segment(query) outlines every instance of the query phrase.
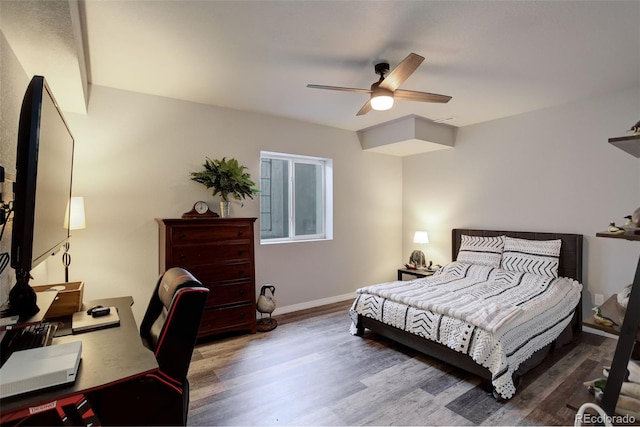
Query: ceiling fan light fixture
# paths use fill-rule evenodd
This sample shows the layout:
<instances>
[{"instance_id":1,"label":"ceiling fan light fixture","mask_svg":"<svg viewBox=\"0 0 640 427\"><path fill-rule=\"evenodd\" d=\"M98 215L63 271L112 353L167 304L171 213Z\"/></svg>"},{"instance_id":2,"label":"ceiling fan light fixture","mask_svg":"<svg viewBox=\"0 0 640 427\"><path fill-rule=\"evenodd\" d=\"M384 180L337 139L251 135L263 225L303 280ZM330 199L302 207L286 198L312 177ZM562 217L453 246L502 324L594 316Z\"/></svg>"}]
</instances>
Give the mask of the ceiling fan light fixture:
<instances>
[{"instance_id":1,"label":"ceiling fan light fixture","mask_svg":"<svg viewBox=\"0 0 640 427\"><path fill-rule=\"evenodd\" d=\"M372 110L384 111L393 107L395 98L402 100L437 103L448 103L452 96L449 96L425 92L399 89L399 86L416 71L425 58L414 53L410 53L407 57L400 62L394 69L390 71L389 63L385 61L375 64L375 72L380 76L379 80L371 85L370 90L358 88L331 86L309 84L306 86L312 88L361 93L366 93L371 96L364 104L356 114L357 117L365 114Z\"/></svg>"},{"instance_id":2,"label":"ceiling fan light fixture","mask_svg":"<svg viewBox=\"0 0 640 427\"><path fill-rule=\"evenodd\" d=\"M371 108L378 111L383 111L388 110L393 107L394 102L393 93L390 91L385 89L379 88L371 94L370 104L371 102Z\"/></svg>"}]
</instances>

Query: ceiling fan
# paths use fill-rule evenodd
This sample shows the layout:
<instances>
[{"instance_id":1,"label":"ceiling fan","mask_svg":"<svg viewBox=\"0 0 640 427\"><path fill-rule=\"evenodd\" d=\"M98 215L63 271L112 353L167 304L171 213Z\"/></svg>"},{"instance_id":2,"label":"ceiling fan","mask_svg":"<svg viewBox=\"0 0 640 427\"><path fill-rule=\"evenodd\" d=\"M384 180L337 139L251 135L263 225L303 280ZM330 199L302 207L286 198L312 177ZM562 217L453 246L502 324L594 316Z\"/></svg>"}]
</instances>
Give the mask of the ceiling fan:
<instances>
[{"instance_id":1,"label":"ceiling fan","mask_svg":"<svg viewBox=\"0 0 640 427\"><path fill-rule=\"evenodd\" d=\"M380 79L372 84L370 89L364 89L308 84L308 88L325 89L370 94L370 98L357 113L357 115L364 115L372 109L377 110L389 110L393 105L394 99L439 103L447 103L451 98L450 96L407 90L397 89L418 67L426 58L411 52L398 66L389 72L389 63L385 62L375 64L375 70L376 74L380 75Z\"/></svg>"}]
</instances>

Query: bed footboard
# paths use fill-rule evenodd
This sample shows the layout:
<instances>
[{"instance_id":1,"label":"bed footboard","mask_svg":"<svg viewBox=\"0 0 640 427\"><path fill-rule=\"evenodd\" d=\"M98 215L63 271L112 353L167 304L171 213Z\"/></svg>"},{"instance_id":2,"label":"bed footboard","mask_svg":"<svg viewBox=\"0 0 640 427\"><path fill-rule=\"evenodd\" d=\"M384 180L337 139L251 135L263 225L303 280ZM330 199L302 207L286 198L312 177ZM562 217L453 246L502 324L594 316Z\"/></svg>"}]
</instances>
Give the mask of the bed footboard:
<instances>
[{"instance_id":1,"label":"bed footboard","mask_svg":"<svg viewBox=\"0 0 640 427\"><path fill-rule=\"evenodd\" d=\"M480 387L493 394L497 401L503 400L494 390L492 383L492 375L490 371L478 364L469 356L451 349L439 343L423 338L373 319L358 314L356 328L356 335L363 336L366 329L419 352L478 376L481 380ZM517 388L522 376L535 367L539 365L556 346L556 340L547 346L535 352L530 359L523 363L513 375L513 381ZM558 339L560 347L572 341L572 328L569 324Z\"/></svg>"},{"instance_id":2,"label":"bed footboard","mask_svg":"<svg viewBox=\"0 0 640 427\"><path fill-rule=\"evenodd\" d=\"M363 336L365 327L366 328L380 335L434 358L448 363L478 376L488 384L488 389L492 389L491 380L492 376L490 371L478 364L469 356L455 351L439 343L432 341L426 339L359 314L357 324L357 336Z\"/></svg>"}]
</instances>

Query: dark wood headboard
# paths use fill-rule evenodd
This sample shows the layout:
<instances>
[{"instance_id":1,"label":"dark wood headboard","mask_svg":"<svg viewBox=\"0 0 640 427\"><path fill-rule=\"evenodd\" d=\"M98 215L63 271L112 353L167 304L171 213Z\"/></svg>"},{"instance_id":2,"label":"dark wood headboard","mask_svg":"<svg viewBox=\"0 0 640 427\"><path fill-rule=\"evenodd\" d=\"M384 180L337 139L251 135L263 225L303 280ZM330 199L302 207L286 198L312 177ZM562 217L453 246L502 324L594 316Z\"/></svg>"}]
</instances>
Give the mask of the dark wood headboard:
<instances>
[{"instance_id":1,"label":"dark wood headboard","mask_svg":"<svg viewBox=\"0 0 640 427\"><path fill-rule=\"evenodd\" d=\"M532 240L553 240L562 239L559 263L559 276L573 278L582 284L583 260L583 235L579 234L571 234L539 232L502 231L490 230L465 229L452 229L452 260L456 260L460 245L461 235L466 235L490 237L504 235L511 237Z\"/></svg>"},{"instance_id":2,"label":"dark wood headboard","mask_svg":"<svg viewBox=\"0 0 640 427\"><path fill-rule=\"evenodd\" d=\"M559 261L559 268L558 273L560 277L566 277L574 279L582 283L583 261L583 235L579 234L552 233L542 232L525 232L509 231L466 229L452 229L452 260L456 260L460 245L461 239L461 235L466 235L490 237L504 235L511 237L533 240L551 240L562 239ZM572 322L574 331L577 332L581 331L582 319L582 296L577 306L575 315Z\"/></svg>"}]
</instances>

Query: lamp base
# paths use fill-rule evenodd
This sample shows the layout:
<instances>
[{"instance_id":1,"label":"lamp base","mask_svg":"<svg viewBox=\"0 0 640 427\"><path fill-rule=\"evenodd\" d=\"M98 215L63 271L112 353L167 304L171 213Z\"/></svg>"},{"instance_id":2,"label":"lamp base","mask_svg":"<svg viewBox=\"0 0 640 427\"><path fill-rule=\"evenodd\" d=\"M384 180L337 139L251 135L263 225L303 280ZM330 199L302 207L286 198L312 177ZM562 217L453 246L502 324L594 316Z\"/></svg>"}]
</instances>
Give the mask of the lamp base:
<instances>
[{"instance_id":1,"label":"lamp base","mask_svg":"<svg viewBox=\"0 0 640 427\"><path fill-rule=\"evenodd\" d=\"M409 263L415 265L417 269L418 268L421 268L426 267L426 260L425 255L422 251L418 250L414 250L411 254L409 261Z\"/></svg>"},{"instance_id":2,"label":"lamp base","mask_svg":"<svg viewBox=\"0 0 640 427\"><path fill-rule=\"evenodd\" d=\"M276 328L278 324L277 320L270 317L271 318L257 320L257 331L260 332L267 332L272 330Z\"/></svg>"},{"instance_id":3,"label":"lamp base","mask_svg":"<svg viewBox=\"0 0 640 427\"><path fill-rule=\"evenodd\" d=\"M9 307L2 313L5 315L17 315L21 317L30 317L40 311L40 310L36 303L37 301L37 297L32 287L25 281L18 280L15 286L11 290L9 294Z\"/></svg>"}]
</instances>

